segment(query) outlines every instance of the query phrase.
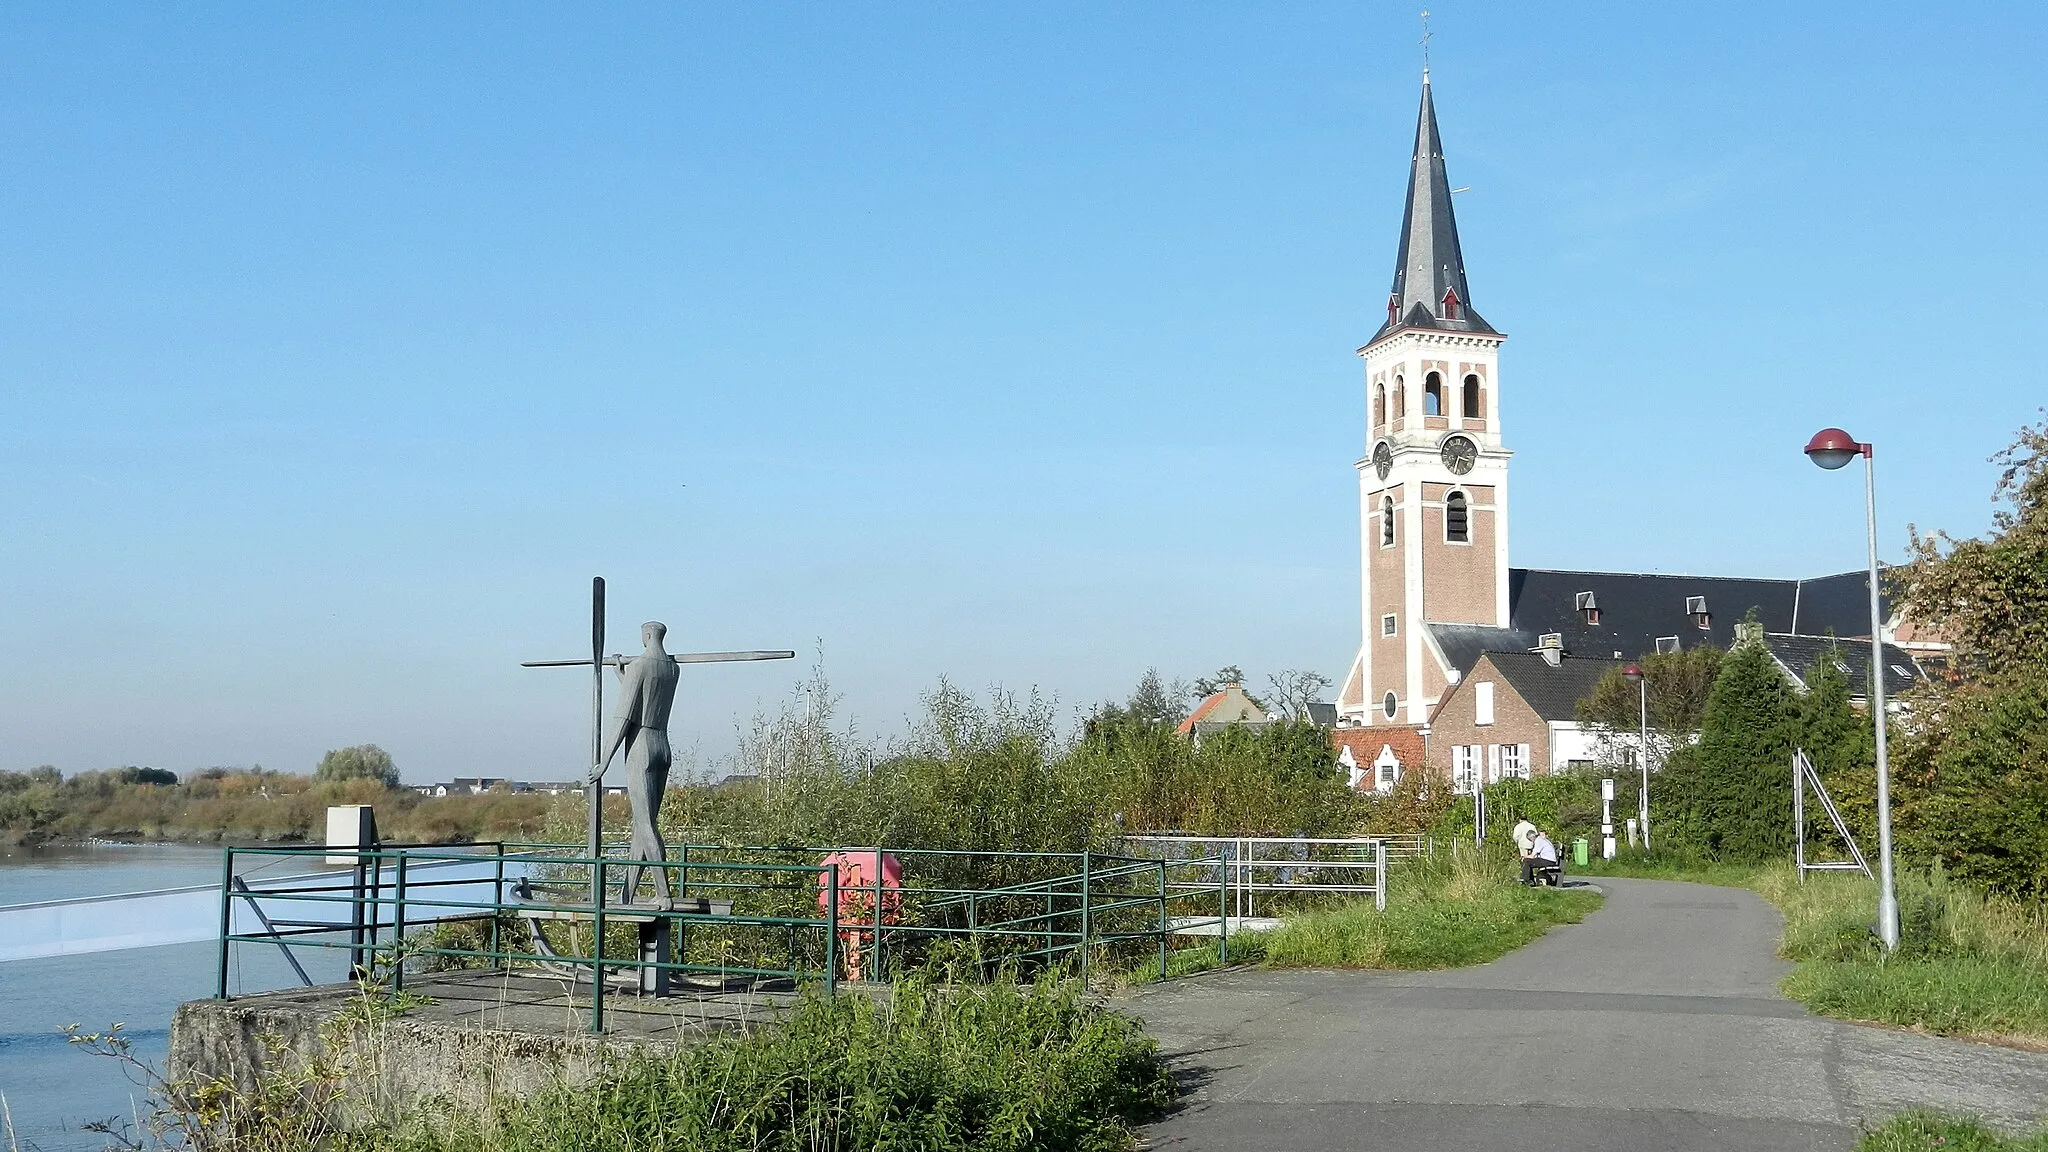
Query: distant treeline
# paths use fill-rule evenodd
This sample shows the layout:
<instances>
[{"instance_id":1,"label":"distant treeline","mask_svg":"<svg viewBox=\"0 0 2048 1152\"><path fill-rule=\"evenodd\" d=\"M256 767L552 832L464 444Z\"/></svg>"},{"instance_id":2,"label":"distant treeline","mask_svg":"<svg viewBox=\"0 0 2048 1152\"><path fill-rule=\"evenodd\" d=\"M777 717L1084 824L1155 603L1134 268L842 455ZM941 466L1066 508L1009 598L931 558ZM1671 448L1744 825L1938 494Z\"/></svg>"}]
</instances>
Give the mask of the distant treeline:
<instances>
[{"instance_id":1,"label":"distant treeline","mask_svg":"<svg viewBox=\"0 0 2048 1152\"><path fill-rule=\"evenodd\" d=\"M431 798L369 778L333 780L262 770L209 769L183 780L163 769L133 768L83 772L69 777L46 765L27 772L0 771L0 835L17 842L97 838L207 842L284 842L321 840L325 833L325 808L331 804L374 804L382 837L393 841L451 843L527 837L542 829L557 798L530 794L492 793Z\"/></svg>"}]
</instances>

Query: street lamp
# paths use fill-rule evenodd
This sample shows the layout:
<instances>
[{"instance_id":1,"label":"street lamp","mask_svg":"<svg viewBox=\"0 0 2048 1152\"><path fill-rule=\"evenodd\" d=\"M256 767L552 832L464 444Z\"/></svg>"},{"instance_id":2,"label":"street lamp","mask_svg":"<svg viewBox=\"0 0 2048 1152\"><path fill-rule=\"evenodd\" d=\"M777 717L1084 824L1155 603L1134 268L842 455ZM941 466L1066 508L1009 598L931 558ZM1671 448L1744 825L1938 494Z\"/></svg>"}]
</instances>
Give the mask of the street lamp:
<instances>
[{"instance_id":1,"label":"street lamp","mask_svg":"<svg viewBox=\"0 0 2048 1152\"><path fill-rule=\"evenodd\" d=\"M1869 570L1868 576L1872 655L1871 662L1870 708L1875 732L1876 788L1880 866L1879 934L1886 950L1895 950L1899 941L1899 917L1894 886L1889 801L1887 734L1883 686L1882 625L1874 496L1873 445L1859 442L1839 428L1826 428L1815 434L1804 450L1814 463L1826 470L1839 470L1860 454L1865 463L1866 515Z\"/></svg>"},{"instance_id":2,"label":"street lamp","mask_svg":"<svg viewBox=\"0 0 2048 1152\"><path fill-rule=\"evenodd\" d=\"M1632 662L1624 668L1624 677L1639 686L1639 709L1640 729L1639 766L1641 773L1641 786L1639 792L1639 824L1642 834L1642 842L1645 852L1650 848L1649 829L1649 805L1647 715L1647 679L1642 667Z\"/></svg>"}]
</instances>

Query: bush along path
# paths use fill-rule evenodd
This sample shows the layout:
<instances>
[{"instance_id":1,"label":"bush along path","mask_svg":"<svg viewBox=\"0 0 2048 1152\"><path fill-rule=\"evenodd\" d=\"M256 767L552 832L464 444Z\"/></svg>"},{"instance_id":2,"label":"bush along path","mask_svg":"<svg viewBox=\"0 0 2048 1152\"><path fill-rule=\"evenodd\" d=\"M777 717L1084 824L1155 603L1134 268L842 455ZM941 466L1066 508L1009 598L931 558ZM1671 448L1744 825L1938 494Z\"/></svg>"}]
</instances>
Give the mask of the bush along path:
<instances>
[{"instance_id":1,"label":"bush along path","mask_svg":"<svg viewBox=\"0 0 2048 1152\"><path fill-rule=\"evenodd\" d=\"M1388 906L1383 913L1363 899L1286 913L1278 930L1233 935L1227 946L1229 962L1279 968L1426 970L1468 966L1492 961L1533 941L1558 924L1577 923L1601 905L1601 894L1592 888L1532 889L1517 884L1512 858L1497 851L1487 855L1448 851L1433 861L1404 862L1390 870ZM1167 976L1181 976L1219 966L1219 949L1213 944L1177 951L1169 956ZM1130 978L1140 983L1159 979L1156 959L1137 969Z\"/></svg>"},{"instance_id":2,"label":"bush along path","mask_svg":"<svg viewBox=\"0 0 2048 1152\"><path fill-rule=\"evenodd\" d=\"M1790 865L1740 866L1653 858L1624 858L1600 869L1608 874L1677 879L1751 889L1773 904L1785 918L1779 954L1798 965L1781 984L1785 994L1824 1015L2048 1052L2048 907L1995 896L1949 878L1940 867L1900 870L1897 877L1902 926L1901 949L1888 956L1874 938L1876 885L1858 875L1822 874L1798 883Z\"/></svg>"}]
</instances>

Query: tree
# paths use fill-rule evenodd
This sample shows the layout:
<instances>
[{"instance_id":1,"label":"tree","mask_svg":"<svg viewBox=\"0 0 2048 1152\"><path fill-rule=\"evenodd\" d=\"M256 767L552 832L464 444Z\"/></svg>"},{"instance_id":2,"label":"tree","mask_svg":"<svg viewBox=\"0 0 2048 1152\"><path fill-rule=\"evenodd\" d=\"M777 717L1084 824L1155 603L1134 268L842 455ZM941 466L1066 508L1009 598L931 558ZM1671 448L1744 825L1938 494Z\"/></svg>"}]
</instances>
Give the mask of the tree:
<instances>
[{"instance_id":1,"label":"tree","mask_svg":"<svg viewBox=\"0 0 2048 1152\"><path fill-rule=\"evenodd\" d=\"M1894 763L1895 826L1905 855L1943 860L1957 875L2014 893L2048 890L2048 423L2021 429L2013 443L1991 459L2003 467L1993 497L2003 503L1986 538L1957 540L1941 533L1912 537L1913 562L1893 577L1915 624L1954 645L1947 672L1916 687L1905 699L1908 711Z\"/></svg>"},{"instance_id":2,"label":"tree","mask_svg":"<svg viewBox=\"0 0 2048 1152\"><path fill-rule=\"evenodd\" d=\"M1189 695L1185 685L1177 683L1170 687L1163 682L1156 668L1148 668L1129 698L1124 709L1126 714L1141 721L1172 726L1179 724L1186 716L1186 709L1181 702Z\"/></svg>"},{"instance_id":3,"label":"tree","mask_svg":"<svg viewBox=\"0 0 2048 1152\"><path fill-rule=\"evenodd\" d=\"M400 777L392 757L374 743L329 750L321 759L314 773L316 779L325 782L338 782L359 779L373 779L392 789L399 787Z\"/></svg>"},{"instance_id":4,"label":"tree","mask_svg":"<svg viewBox=\"0 0 2048 1152\"><path fill-rule=\"evenodd\" d=\"M1308 704L1322 702L1323 693L1332 685L1331 679L1319 672L1308 670L1290 670L1268 677L1269 697L1287 720L1309 721Z\"/></svg>"},{"instance_id":5,"label":"tree","mask_svg":"<svg viewBox=\"0 0 2048 1152\"><path fill-rule=\"evenodd\" d=\"M1644 672L1648 700L1650 756L1652 766L1666 765L1677 750L1690 744L1701 725L1707 701L1723 659L1722 651L1709 645L1688 650L1647 655L1637 662ZM1642 701L1640 688L1617 668L1606 674L1577 706L1578 719L1602 734L1603 758L1614 764L1622 761L1621 749L1633 749L1639 740Z\"/></svg>"},{"instance_id":6,"label":"tree","mask_svg":"<svg viewBox=\"0 0 2048 1152\"><path fill-rule=\"evenodd\" d=\"M1738 631L1740 639L1721 662L1702 714L1699 744L1675 755L1652 792L1652 827L1664 829L1666 845L1675 840L1715 856L1730 859L1759 859L1789 850L1792 840L1789 783L1790 755L1799 731L1791 687L1764 642L1753 615Z\"/></svg>"},{"instance_id":7,"label":"tree","mask_svg":"<svg viewBox=\"0 0 2048 1152\"><path fill-rule=\"evenodd\" d=\"M1226 665L1212 675L1196 678L1190 690L1190 696L1198 702L1230 685L1236 685L1242 690L1247 675L1237 665ZM1253 704L1263 710L1268 707L1263 700L1246 690L1245 695Z\"/></svg>"}]
</instances>

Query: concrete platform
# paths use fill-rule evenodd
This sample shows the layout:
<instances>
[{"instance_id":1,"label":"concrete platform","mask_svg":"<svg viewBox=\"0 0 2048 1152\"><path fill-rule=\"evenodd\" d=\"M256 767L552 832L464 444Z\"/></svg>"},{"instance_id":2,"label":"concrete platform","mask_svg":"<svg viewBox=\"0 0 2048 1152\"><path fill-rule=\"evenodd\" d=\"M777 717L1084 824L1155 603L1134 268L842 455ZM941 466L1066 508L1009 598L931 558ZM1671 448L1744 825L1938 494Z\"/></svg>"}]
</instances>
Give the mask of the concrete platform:
<instances>
[{"instance_id":1,"label":"concrete platform","mask_svg":"<svg viewBox=\"0 0 2048 1152\"><path fill-rule=\"evenodd\" d=\"M406 1109L437 1098L463 1110L482 1109L494 1094L528 1095L559 1083L586 1083L619 1058L678 1047L773 1022L794 1005L798 994L786 983L753 987L678 976L671 995L660 999L616 990L606 996L604 1034L589 1033L591 1008L589 983L524 971L477 971L407 976L406 991L427 1000L394 1016L365 1010L362 993L353 985L330 985L183 1004L172 1018L168 1069L173 1078L226 1079L248 1090L261 1070L304 1068L317 1059L335 1061L344 1070L351 1099L371 1111ZM841 994L882 994L887 987L841 982Z\"/></svg>"}]
</instances>

